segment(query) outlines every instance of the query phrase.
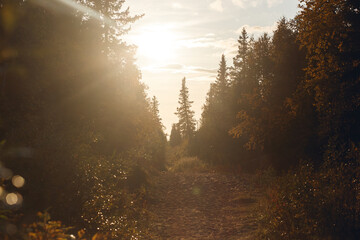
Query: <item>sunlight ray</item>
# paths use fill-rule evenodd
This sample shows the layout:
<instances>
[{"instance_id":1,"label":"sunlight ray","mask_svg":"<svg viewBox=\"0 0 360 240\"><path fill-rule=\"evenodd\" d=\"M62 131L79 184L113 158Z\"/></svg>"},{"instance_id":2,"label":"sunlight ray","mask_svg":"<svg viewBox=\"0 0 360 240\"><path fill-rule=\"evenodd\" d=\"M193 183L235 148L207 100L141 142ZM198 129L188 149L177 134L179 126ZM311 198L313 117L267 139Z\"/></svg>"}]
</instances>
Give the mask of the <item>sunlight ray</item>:
<instances>
[{"instance_id":1,"label":"sunlight ray","mask_svg":"<svg viewBox=\"0 0 360 240\"><path fill-rule=\"evenodd\" d=\"M70 8L80 12L87 15L92 18L102 22L108 25L113 27L117 27L117 26L116 22L108 17L89 7L78 2L71 0L54 0L54 2L56 2L62 5ZM49 6L49 1L45 0L33 0L38 4L44 6Z\"/></svg>"}]
</instances>

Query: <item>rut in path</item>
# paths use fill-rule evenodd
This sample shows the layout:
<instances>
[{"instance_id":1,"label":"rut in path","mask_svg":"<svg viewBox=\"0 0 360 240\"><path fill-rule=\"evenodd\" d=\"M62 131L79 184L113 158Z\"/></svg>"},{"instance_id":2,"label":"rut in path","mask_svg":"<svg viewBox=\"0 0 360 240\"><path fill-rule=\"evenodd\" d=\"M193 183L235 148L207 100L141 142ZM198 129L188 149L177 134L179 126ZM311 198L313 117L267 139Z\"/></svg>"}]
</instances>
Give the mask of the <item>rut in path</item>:
<instances>
[{"instance_id":1,"label":"rut in path","mask_svg":"<svg viewBox=\"0 0 360 240\"><path fill-rule=\"evenodd\" d=\"M155 239L188 240L198 239L199 240L211 239L222 240L238 240L253 239L252 235L256 231L257 227L256 218L254 213L254 209L257 205L258 194L249 186L249 181L230 175L212 172L201 173L197 172L178 173L170 172L164 172L158 179L153 190L154 199L148 208L152 214L150 228L151 234Z\"/></svg>"}]
</instances>

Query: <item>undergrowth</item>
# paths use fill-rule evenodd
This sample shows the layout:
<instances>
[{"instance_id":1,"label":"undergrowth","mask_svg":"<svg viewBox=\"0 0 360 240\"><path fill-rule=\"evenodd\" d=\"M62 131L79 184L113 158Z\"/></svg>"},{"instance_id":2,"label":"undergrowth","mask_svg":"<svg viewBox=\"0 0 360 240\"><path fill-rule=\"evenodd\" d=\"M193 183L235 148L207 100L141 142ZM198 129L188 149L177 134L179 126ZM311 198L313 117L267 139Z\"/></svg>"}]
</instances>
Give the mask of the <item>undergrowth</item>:
<instances>
[{"instance_id":1,"label":"undergrowth","mask_svg":"<svg viewBox=\"0 0 360 240\"><path fill-rule=\"evenodd\" d=\"M173 163L173 165L168 169L171 171L176 172L195 171L203 171L207 168L206 164L196 157L184 157L179 160Z\"/></svg>"},{"instance_id":2,"label":"undergrowth","mask_svg":"<svg viewBox=\"0 0 360 240\"><path fill-rule=\"evenodd\" d=\"M360 239L360 193L359 176L360 168L358 163L339 163L335 166L326 166L317 170L310 164L302 164L296 171L290 172L283 176L277 178L268 189L260 211L260 228L258 238L270 240L285 239Z\"/></svg>"}]
</instances>

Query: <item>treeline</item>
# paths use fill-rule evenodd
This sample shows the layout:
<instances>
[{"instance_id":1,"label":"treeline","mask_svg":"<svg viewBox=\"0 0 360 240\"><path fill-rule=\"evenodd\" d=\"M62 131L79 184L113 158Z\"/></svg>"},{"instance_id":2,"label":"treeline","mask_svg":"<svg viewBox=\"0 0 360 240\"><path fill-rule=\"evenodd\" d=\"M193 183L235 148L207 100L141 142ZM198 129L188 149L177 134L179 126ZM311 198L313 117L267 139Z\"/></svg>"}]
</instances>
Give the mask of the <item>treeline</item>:
<instances>
[{"instance_id":1,"label":"treeline","mask_svg":"<svg viewBox=\"0 0 360 240\"><path fill-rule=\"evenodd\" d=\"M48 209L52 217L78 229L86 228L89 233L105 232L116 239L123 238L129 239L142 234L141 225L146 223L142 218L145 194L146 175L164 167L166 140L158 112L158 103L156 98L148 99L140 81L141 75L134 63L134 48L121 40L122 35L128 31L129 25L142 16L131 16L128 9L123 9L124 0L97 0L75 1L72 7L60 1L46 1L0 0L0 23L0 138L3 142L1 153L1 201L2 224L0 238L8 234L5 222L12 222L11 217L7 215L7 208L24 216L16 223L28 223L33 221L37 211ZM25 180L25 185L19 189L15 188L11 182L12 174L2 174L10 169L14 174L22 176ZM21 239L20 230L10 232L15 239ZM11 192L18 194L11 201L6 196ZM82 11L85 6L92 7L92 11Z\"/></svg>"},{"instance_id":2,"label":"treeline","mask_svg":"<svg viewBox=\"0 0 360 240\"><path fill-rule=\"evenodd\" d=\"M325 161L346 162L355 160L347 158L356 150L359 143L360 128L358 123L360 119L359 102L359 3L355 1L337 1L330 3L326 1L301 1L301 12L292 20L281 19L271 37L266 33L257 39L248 36L244 28L238 40L238 50L232 66L228 67L224 56L222 56L216 80L211 86L203 110L200 129L196 135L197 154L204 160L218 164L239 164L246 168L251 169L268 166L272 166L279 170L286 170L297 165L300 159L309 160L318 166Z\"/></svg>"}]
</instances>

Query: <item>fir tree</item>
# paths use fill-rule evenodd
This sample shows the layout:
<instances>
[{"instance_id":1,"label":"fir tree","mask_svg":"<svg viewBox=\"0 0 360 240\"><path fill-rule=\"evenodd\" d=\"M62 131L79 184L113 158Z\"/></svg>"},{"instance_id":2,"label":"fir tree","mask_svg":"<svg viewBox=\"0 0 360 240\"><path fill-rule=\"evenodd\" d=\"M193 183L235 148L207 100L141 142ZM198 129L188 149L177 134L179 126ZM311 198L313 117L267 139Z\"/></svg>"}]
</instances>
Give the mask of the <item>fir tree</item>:
<instances>
[{"instance_id":1,"label":"fir tree","mask_svg":"<svg viewBox=\"0 0 360 240\"><path fill-rule=\"evenodd\" d=\"M194 102L189 100L189 92L187 87L186 86L186 80L184 77L182 81L182 86L180 91L179 100L178 102L181 106L177 108L177 112L175 114L178 116L179 120L178 126L182 137L186 139L188 139L192 137L194 133L195 129L195 126L194 111L191 110L191 104Z\"/></svg>"},{"instance_id":2,"label":"fir tree","mask_svg":"<svg viewBox=\"0 0 360 240\"><path fill-rule=\"evenodd\" d=\"M163 127L162 123L161 122L162 119L161 118L159 112L159 103L156 97L157 96L153 96L152 100L151 98L151 103L150 110L153 115L155 122Z\"/></svg>"},{"instance_id":3,"label":"fir tree","mask_svg":"<svg viewBox=\"0 0 360 240\"><path fill-rule=\"evenodd\" d=\"M234 67L232 75L235 82L236 83L237 83L246 77L246 73L248 66L248 56L250 49L250 44L249 37L245 28L243 28L238 40L238 50L237 54L233 59L233 63Z\"/></svg>"},{"instance_id":4,"label":"fir tree","mask_svg":"<svg viewBox=\"0 0 360 240\"><path fill-rule=\"evenodd\" d=\"M228 80L227 67L225 58L224 53L221 58L221 62L220 63L217 77L215 82L216 94L218 98L218 100L223 102L227 94L228 88Z\"/></svg>"},{"instance_id":5,"label":"fir tree","mask_svg":"<svg viewBox=\"0 0 360 240\"><path fill-rule=\"evenodd\" d=\"M179 130L176 124L173 124L172 127L170 137L170 145L172 146L176 146L180 144L181 142L181 135Z\"/></svg>"}]
</instances>

